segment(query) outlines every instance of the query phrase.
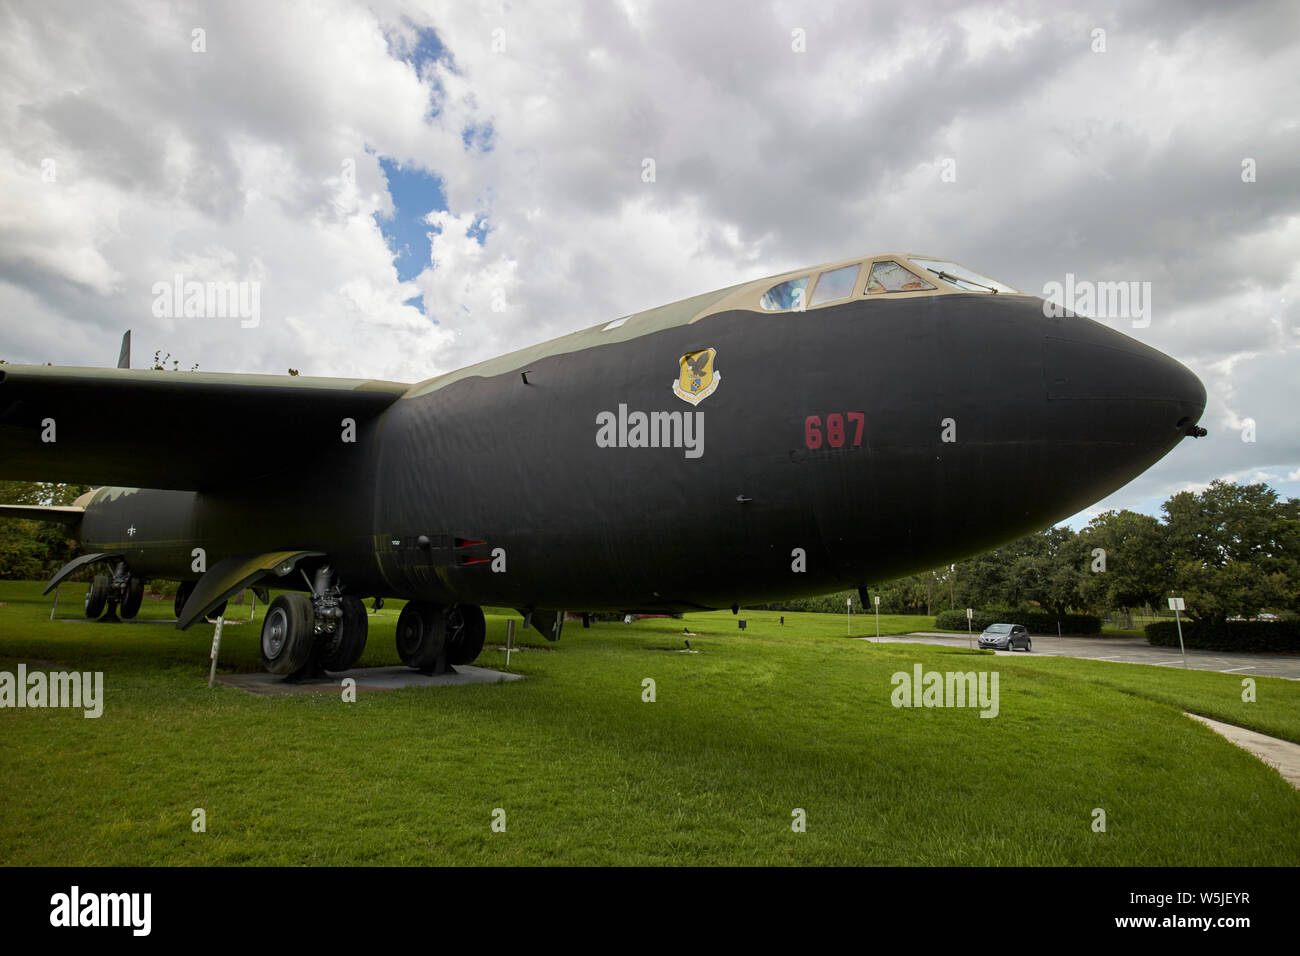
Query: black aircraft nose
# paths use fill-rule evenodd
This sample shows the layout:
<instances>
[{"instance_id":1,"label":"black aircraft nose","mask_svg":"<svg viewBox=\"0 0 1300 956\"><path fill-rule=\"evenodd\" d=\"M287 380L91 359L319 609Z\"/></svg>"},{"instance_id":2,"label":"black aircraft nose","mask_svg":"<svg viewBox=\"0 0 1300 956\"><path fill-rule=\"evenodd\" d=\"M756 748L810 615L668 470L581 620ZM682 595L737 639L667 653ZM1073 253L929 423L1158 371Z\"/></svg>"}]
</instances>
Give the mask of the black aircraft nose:
<instances>
[{"instance_id":1,"label":"black aircraft nose","mask_svg":"<svg viewBox=\"0 0 1300 956\"><path fill-rule=\"evenodd\" d=\"M1088 419L1078 424L1091 434L1098 425L1096 437L1138 443L1164 452L1184 436L1200 437L1206 432L1197 425L1206 404L1206 390L1197 376L1175 359L1151 347L1090 320L1075 320L1076 327L1045 337L1044 372L1048 403L1062 407L1077 406L1076 412Z\"/></svg>"},{"instance_id":2,"label":"black aircraft nose","mask_svg":"<svg viewBox=\"0 0 1300 956\"><path fill-rule=\"evenodd\" d=\"M1044 468L1061 494L1059 514L1068 515L1101 499L1139 475L1188 437L1205 433L1197 425L1207 400L1204 386L1191 371L1168 355L1090 319L1066 319L1044 337L1043 385L1046 391L1045 424L1051 451Z\"/></svg>"}]
</instances>

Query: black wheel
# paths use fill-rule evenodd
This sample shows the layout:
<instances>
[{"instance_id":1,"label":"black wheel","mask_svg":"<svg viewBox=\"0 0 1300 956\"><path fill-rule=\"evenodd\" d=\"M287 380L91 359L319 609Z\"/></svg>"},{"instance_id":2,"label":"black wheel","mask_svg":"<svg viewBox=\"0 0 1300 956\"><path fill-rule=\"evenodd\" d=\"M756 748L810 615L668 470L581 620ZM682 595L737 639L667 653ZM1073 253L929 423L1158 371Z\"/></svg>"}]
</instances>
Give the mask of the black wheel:
<instances>
[{"instance_id":1,"label":"black wheel","mask_svg":"<svg viewBox=\"0 0 1300 956\"><path fill-rule=\"evenodd\" d=\"M329 671L346 671L353 667L362 654L366 645L368 625L366 610L360 598L348 595L341 598L342 618L336 624L334 634L317 642L318 663L322 669Z\"/></svg>"},{"instance_id":2,"label":"black wheel","mask_svg":"<svg viewBox=\"0 0 1300 956\"><path fill-rule=\"evenodd\" d=\"M207 621L214 622L222 616L227 608L228 602L223 600L221 603L208 612L205 616Z\"/></svg>"},{"instance_id":3,"label":"black wheel","mask_svg":"<svg viewBox=\"0 0 1300 956\"><path fill-rule=\"evenodd\" d=\"M126 589L119 606L118 613L124 619L134 618L138 613L142 603L144 581L140 578L132 574L128 579Z\"/></svg>"},{"instance_id":4,"label":"black wheel","mask_svg":"<svg viewBox=\"0 0 1300 956\"><path fill-rule=\"evenodd\" d=\"M400 614L396 632L396 644L399 655L404 664L421 671L431 671L435 667L437 660L445 645L447 618L444 607L423 602L408 602Z\"/></svg>"},{"instance_id":5,"label":"black wheel","mask_svg":"<svg viewBox=\"0 0 1300 956\"><path fill-rule=\"evenodd\" d=\"M270 605L262 626L261 651L265 669L272 673L288 675L300 670L309 660L312 648L314 613L310 598L304 594L289 593L278 596Z\"/></svg>"},{"instance_id":6,"label":"black wheel","mask_svg":"<svg viewBox=\"0 0 1300 956\"><path fill-rule=\"evenodd\" d=\"M1025 648L1026 652L1032 652L1032 640L1028 638L1026 640L1026 646Z\"/></svg>"},{"instance_id":7,"label":"black wheel","mask_svg":"<svg viewBox=\"0 0 1300 956\"><path fill-rule=\"evenodd\" d=\"M97 574L93 579L88 588L85 599L84 608L86 617L92 619L98 619L104 611L110 591L110 577L105 574Z\"/></svg>"},{"instance_id":8,"label":"black wheel","mask_svg":"<svg viewBox=\"0 0 1300 956\"><path fill-rule=\"evenodd\" d=\"M484 616L481 608L475 605L456 605L448 611L447 636L447 662L453 665L470 664L479 656L484 644L486 629Z\"/></svg>"},{"instance_id":9,"label":"black wheel","mask_svg":"<svg viewBox=\"0 0 1300 956\"><path fill-rule=\"evenodd\" d=\"M184 606L195 587L195 583L191 581L184 581L179 584L174 601L174 610L175 616L179 619Z\"/></svg>"}]
</instances>

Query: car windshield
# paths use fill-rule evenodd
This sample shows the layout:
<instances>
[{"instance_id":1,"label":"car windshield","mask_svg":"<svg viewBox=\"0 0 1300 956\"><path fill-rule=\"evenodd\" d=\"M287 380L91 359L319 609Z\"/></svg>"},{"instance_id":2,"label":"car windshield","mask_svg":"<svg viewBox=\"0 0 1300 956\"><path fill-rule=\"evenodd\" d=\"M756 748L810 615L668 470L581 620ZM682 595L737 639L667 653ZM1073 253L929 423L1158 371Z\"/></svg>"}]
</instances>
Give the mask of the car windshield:
<instances>
[{"instance_id":1,"label":"car windshield","mask_svg":"<svg viewBox=\"0 0 1300 956\"><path fill-rule=\"evenodd\" d=\"M1022 294L1016 289L951 261L916 258L911 258L913 262L962 290L992 294Z\"/></svg>"},{"instance_id":2,"label":"car windshield","mask_svg":"<svg viewBox=\"0 0 1300 956\"><path fill-rule=\"evenodd\" d=\"M1001 624L996 624L991 626L987 629L986 633L1008 633L1011 629L1011 625Z\"/></svg>"}]
</instances>

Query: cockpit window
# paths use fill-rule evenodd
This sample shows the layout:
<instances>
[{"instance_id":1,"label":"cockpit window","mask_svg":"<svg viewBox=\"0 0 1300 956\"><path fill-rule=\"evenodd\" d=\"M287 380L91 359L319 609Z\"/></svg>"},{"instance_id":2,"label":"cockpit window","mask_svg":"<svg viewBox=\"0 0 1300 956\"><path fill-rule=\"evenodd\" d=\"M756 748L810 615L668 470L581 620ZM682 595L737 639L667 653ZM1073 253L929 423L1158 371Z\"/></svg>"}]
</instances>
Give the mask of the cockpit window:
<instances>
[{"instance_id":1,"label":"cockpit window","mask_svg":"<svg viewBox=\"0 0 1300 956\"><path fill-rule=\"evenodd\" d=\"M851 296L861 267L857 264L825 272L820 275L810 304L814 306L824 303L847 298Z\"/></svg>"},{"instance_id":2,"label":"cockpit window","mask_svg":"<svg viewBox=\"0 0 1300 956\"><path fill-rule=\"evenodd\" d=\"M785 281L774 286L763 295L760 301L761 308L770 311L780 311L792 309L800 310L805 307L806 287L811 277L805 276L799 278Z\"/></svg>"},{"instance_id":3,"label":"cockpit window","mask_svg":"<svg viewBox=\"0 0 1300 956\"><path fill-rule=\"evenodd\" d=\"M894 261L878 261L873 264L865 294L874 294L894 292L933 290L935 286Z\"/></svg>"},{"instance_id":4,"label":"cockpit window","mask_svg":"<svg viewBox=\"0 0 1300 956\"><path fill-rule=\"evenodd\" d=\"M912 261L957 288L967 291L995 294L1001 293L1017 295L1021 293L1016 289L951 261L923 259L913 257Z\"/></svg>"}]
</instances>

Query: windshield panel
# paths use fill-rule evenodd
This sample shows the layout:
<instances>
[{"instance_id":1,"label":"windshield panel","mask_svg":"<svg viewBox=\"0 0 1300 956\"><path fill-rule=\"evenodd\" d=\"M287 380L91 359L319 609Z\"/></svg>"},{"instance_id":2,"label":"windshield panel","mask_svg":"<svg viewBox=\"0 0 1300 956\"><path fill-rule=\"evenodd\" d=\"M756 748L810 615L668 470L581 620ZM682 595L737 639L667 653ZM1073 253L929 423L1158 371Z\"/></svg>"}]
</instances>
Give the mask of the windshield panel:
<instances>
[{"instance_id":1,"label":"windshield panel","mask_svg":"<svg viewBox=\"0 0 1300 956\"><path fill-rule=\"evenodd\" d=\"M876 294L896 292L934 290L935 286L893 260L877 261L873 264L865 294Z\"/></svg>"},{"instance_id":2,"label":"windshield panel","mask_svg":"<svg viewBox=\"0 0 1300 956\"><path fill-rule=\"evenodd\" d=\"M825 272L820 275L810 304L814 306L827 302L848 298L852 294L860 268L859 264Z\"/></svg>"},{"instance_id":3,"label":"windshield panel","mask_svg":"<svg viewBox=\"0 0 1300 956\"><path fill-rule=\"evenodd\" d=\"M1004 624L995 624L986 629L986 633L1006 633L1011 630L1011 626Z\"/></svg>"},{"instance_id":4,"label":"windshield panel","mask_svg":"<svg viewBox=\"0 0 1300 956\"><path fill-rule=\"evenodd\" d=\"M800 310L805 307L805 291L810 277L806 276L779 283L768 290L761 298L760 305L764 310L773 311L780 311L792 309Z\"/></svg>"},{"instance_id":5,"label":"windshield panel","mask_svg":"<svg viewBox=\"0 0 1300 956\"><path fill-rule=\"evenodd\" d=\"M989 294L1021 294L1017 289L951 261L916 258L911 258L913 262L954 286L965 291L978 292Z\"/></svg>"}]
</instances>

